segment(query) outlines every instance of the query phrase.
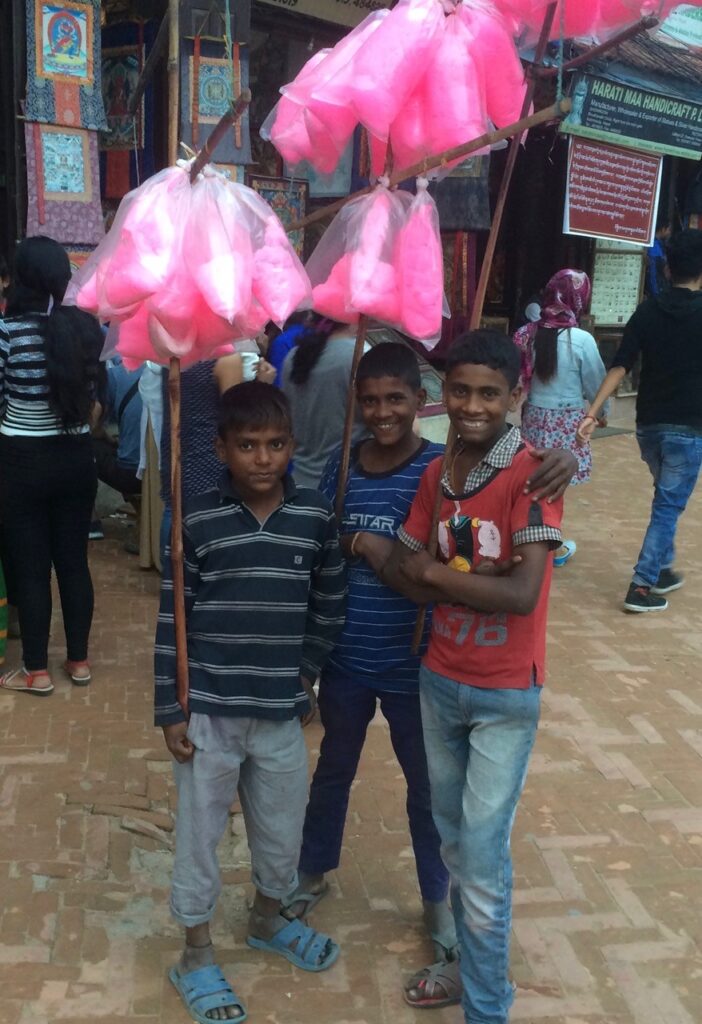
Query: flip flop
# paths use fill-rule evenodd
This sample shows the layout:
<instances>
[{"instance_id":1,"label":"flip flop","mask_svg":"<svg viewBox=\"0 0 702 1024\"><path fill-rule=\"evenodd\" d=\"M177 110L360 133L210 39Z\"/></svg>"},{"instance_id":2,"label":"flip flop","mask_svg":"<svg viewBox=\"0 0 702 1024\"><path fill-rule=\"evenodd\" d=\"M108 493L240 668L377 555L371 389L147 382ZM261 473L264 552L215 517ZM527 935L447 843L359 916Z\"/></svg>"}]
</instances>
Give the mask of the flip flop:
<instances>
[{"instance_id":1,"label":"flip flop","mask_svg":"<svg viewBox=\"0 0 702 1024\"><path fill-rule=\"evenodd\" d=\"M304 908L300 914L296 915L299 918L305 918L328 893L330 889L329 883L325 880L317 892L312 892L308 889L298 887L292 895L282 902L283 909L288 910L298 903L304 903Z\"/></svg>"},{"instance_id":2,"label":"flip flop","mask_svg":"<svg viewBox=\"0 0 702 1024\"><path fill-rule=\"evenodd\" d=\"M230 985L217 965L208 965L183 975L174 966L169 972L168 977L180 995L191 1018L199 1024L212 1024L212 1019L206 1016L208 1011L220 1008L236 1007L242 1011L241 1015L233 1019L232 1024L240 1024L247 1019L248 1014L245 1007Z\"/></svg>"},{"instance_id":3,"label":"flip flop","mask_svg":"<svg viewBox=\"0 0 702 1024\"><path fill-rule=\"evenodd\" d=\"M560 567L566 564L575 553L577 549L576 542L571 540L564 540L561 547L565 550L560 554L555 555L553 561L554 567Z\"/></svg>"},{"instance_id":4,"label":"flip flop","mask_svg":"<svg viewBox=\"0 0 702 1024\"><path fill-rule=\"evenodd\" d=\"M303 923L298 917L288 922L268 940L249 935L246 940L250 947L278 954L282 956L295 966L305 971L320 972L328 969L337 961L341 948L328 936ZM328 944L332 944L324 959L320 961L320 957L324 954ZM295 948L290 948L293 943Z\"/></svg>"},{"instance_id":5,"label":"flip flop","mask_svg":"<svg viewBox=\"0 0 702 1024\"><path fill-rule=\"evenodd\" d=\"M4 674L0 676L0 687L11 692L20 692L29 693L38 696L47 696L53 692L54 686L47 672L36 673L32 673L22 668ZM44 686L39 686L35 685L35 680L42 677L48 679L48 685ZM11 685L12 681L17 679L21 680L25 685Z\"/></svg>"},{"instance_id":6,"label":"flip flop","mask_svg":"<svg viewBox=\"0 0 702 1024\"><path fill-rule=\"evenodd\" d=\"M458 959L450 962L441 961L421 970L411 977L403 989L403 995L406 1003L414 1008L427 1009L436 1009L460 1003L463 991ZM408 992L412 989L419 989L423 996L418 1000L409 999Z\"/></svg>"},{"instance_id":7,"label":"flip flop","mask_svg":"<svg viewBox=\"0 0 702 1024\"><path fill-rule=\"evenodd\" d=\"M91 680L90 663L87 661L72 662L66 659L62 666L64 671L76 686L86 686L90 684ZM88 668L88 675L79 675L73 674L79 669L83 669Z\"/></svg>"}]
</instances>

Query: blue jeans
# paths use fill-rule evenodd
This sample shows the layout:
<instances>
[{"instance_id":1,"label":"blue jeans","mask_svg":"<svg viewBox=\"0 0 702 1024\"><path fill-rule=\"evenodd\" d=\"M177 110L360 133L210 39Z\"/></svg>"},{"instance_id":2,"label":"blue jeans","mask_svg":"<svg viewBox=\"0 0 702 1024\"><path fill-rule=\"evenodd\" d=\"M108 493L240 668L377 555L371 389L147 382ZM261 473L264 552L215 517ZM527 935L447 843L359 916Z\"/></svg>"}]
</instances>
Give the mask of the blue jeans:
<instances>
[{"instance_id":1,"label":"blue jeans","mask_svg":"<svg viewBox=\"0 0 702 1024\"><path fill-rule=\"evenodd\" d=\"M642 458L652 473L654 484L654 494L649 524L634 572L633 583L642 586L655 586L662 569L673 567L674 559L674 542L678 521L695 487L702 462L702 435L689 433L671 424L636 429Z\"/></svg>"},{"instance_id":2,"label":"blue jeans","mask_svg":"<svg viewBox=\"0 0 702 1024\"><path fill-rule=\"evenodd\" d=\"M355 777L368 726L375 714L377 701L389 725L391 741L407 783L407 811L421 894L424 900L437 903L445 901L448 891L448 873L441 859L439 835L432 817L429 781L424 747L418 694L384 691L339 678L328 672L322 676L319 693L319 709L325 732L311 786L304 826L299 868L301 874L316 875L338 868L351 785Z\"/></svg>"},{"instance_id":3,"label":"blue jeans","mask_svg":"<svg viewBox=\"0 0 702 1024\"><path fill-rule=\"evenodd\" d=\"M463 985L463 1007L467 1024L506 1024L514 993L508 976L512 881L510 835L539 721L541 688L534 685L527 689L483 689L459 683L422 667L420 674L421 709L431 788L433 815L442 840L441 853L451 875L451 897L460 947L460 966Z\"/></svg>"}]
</instances>

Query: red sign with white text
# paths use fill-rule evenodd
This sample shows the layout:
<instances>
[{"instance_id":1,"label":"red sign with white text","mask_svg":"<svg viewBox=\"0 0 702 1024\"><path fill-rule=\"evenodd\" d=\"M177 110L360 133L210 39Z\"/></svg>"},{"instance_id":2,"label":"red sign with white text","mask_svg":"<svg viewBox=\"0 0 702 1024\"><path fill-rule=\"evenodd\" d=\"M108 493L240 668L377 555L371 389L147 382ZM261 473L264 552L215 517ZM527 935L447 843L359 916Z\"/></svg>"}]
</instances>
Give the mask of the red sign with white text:
<instances>
[{"instance_id":1,"label":"red sign with white text","mask_svg":"<svg viewBox=\"0 0 702 1024\"><path fill-rule=\"evenodd\" d=\"M655 222L661 176L662 156L573 136L570 141L564 227L566 233L624 241L640 245L653 245Z\"/></svg>"}]
</instances>

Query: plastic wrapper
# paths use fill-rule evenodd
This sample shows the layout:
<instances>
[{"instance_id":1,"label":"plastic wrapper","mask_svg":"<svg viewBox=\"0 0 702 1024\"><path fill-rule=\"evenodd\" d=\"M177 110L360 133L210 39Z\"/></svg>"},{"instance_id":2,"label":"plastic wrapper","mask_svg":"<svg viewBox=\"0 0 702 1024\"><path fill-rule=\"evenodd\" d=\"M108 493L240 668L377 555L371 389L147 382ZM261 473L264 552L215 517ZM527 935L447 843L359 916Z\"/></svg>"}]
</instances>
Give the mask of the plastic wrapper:
<instances>
[{"instance_id":1,"label":"plastic wrapper","mask_svg":"<svg viewBox=\"0 0 702 1024\"><path fill-rule=\"evenodd\" d=\"M333 221L308 262L307 269L313 288L313 306L316 311L337 321L354 324L362 314L393 326L428 344L438 341L444 309L443 286L443 260L436 206L426 191L427 181L421 178L416 198L403 191L390 191L381 184L372 192L348 203Z\"/></svg>"},{"instance_id":2,"label":"plastic wrapper","mask_svg":"<svg viewBox=\"0 0 702 1024\"><path fill-rule=\"evenodd\" d=\"M440 235L438 213L434 201L426 190L428 182L424 179L418 179L416 195L412 201L399 240L396 264L400 289L400 313L398 325L402 331L431 348L439 341L443 316L451 316L444 293L443 254Z\"/></svg>"},{"instance_id":3,"label":"plastic wrapper","mask_svg":"<svg viewBox=\"0 0 702 1024\"><path fill-rule=\"evenodd\" d=\"M186 364L231 350L231 342L258 334L270 319L281 325L297 309L311 305L311 288L305 271L276 215L264 200L250 188L232 182L208 165L191 186L188 164L182 164L154 177L123 200L110 233L71 280L66 299L107 320L118 337L116 347L130 367L149 359L163 363L176 355Z\"/></svg>"},{"instance_id":4,"label":"plastic wrapper","mask_svg":"<svg viewBox=\"0 0 702 1024\"><path fill-rule=\"evenodd\" d=\"M481 9L472 9L462 3L457 11L456 18L461 21L468 34L468 46L475 63L478 78L482 84L485 108L489 119L500 129L521 119L526 86L524 71L512 35L505 21L494 13Z\"/></svg>"}]
</instances>

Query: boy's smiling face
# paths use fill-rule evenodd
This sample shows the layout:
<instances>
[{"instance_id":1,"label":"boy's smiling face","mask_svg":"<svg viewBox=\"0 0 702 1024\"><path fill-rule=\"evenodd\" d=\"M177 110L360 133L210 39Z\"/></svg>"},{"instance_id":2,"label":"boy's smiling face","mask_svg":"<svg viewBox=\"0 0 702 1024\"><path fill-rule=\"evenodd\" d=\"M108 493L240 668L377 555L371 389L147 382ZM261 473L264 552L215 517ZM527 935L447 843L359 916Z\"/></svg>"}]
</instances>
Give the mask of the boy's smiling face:
<instances>
[{"instance_id":1,"label":"boy's smiling face","mask_svg":"<svg viewBox=\"0 0 702 1024\"><path fill-rule=\"evenodd\" d=\"M385 376L383 377L362 379L357 386L357 399L361 412L364 425L372 434L377 443L385 447L395 446L405 440L412 432L414 420L418 412L424 407L426 400L426 393L424 389L415 390L400 377Z\"/></svg>"},{"instance_id":2,"label":"boy's smiling face","mask_svg":"<svg viewBox=\"0 0 702 1024\"><path fill-rule=\"evenodd\" d=\"M265 498L277 492L284 477L293 452L293 440L289 431L283 427L274 425L260 429L229 430L224 439L218 437L216 441L217 452L220 459L228 468L235 486L243 499Z\"/></svg>"},{"instance_id":3,"label":"boy's smiling face","mask_svg":"<svg viewBox=\"0 0 702 1024\"><path fill-rule=\"evenodd\" d=\"M521 394L521 386L512 387L502 372L482 364L462 363L448 371L444 385L444 397L449 418L454 428L466 446L486 453L504 432L507 413L516 410Z\"/></svg>"}]
</instances>

